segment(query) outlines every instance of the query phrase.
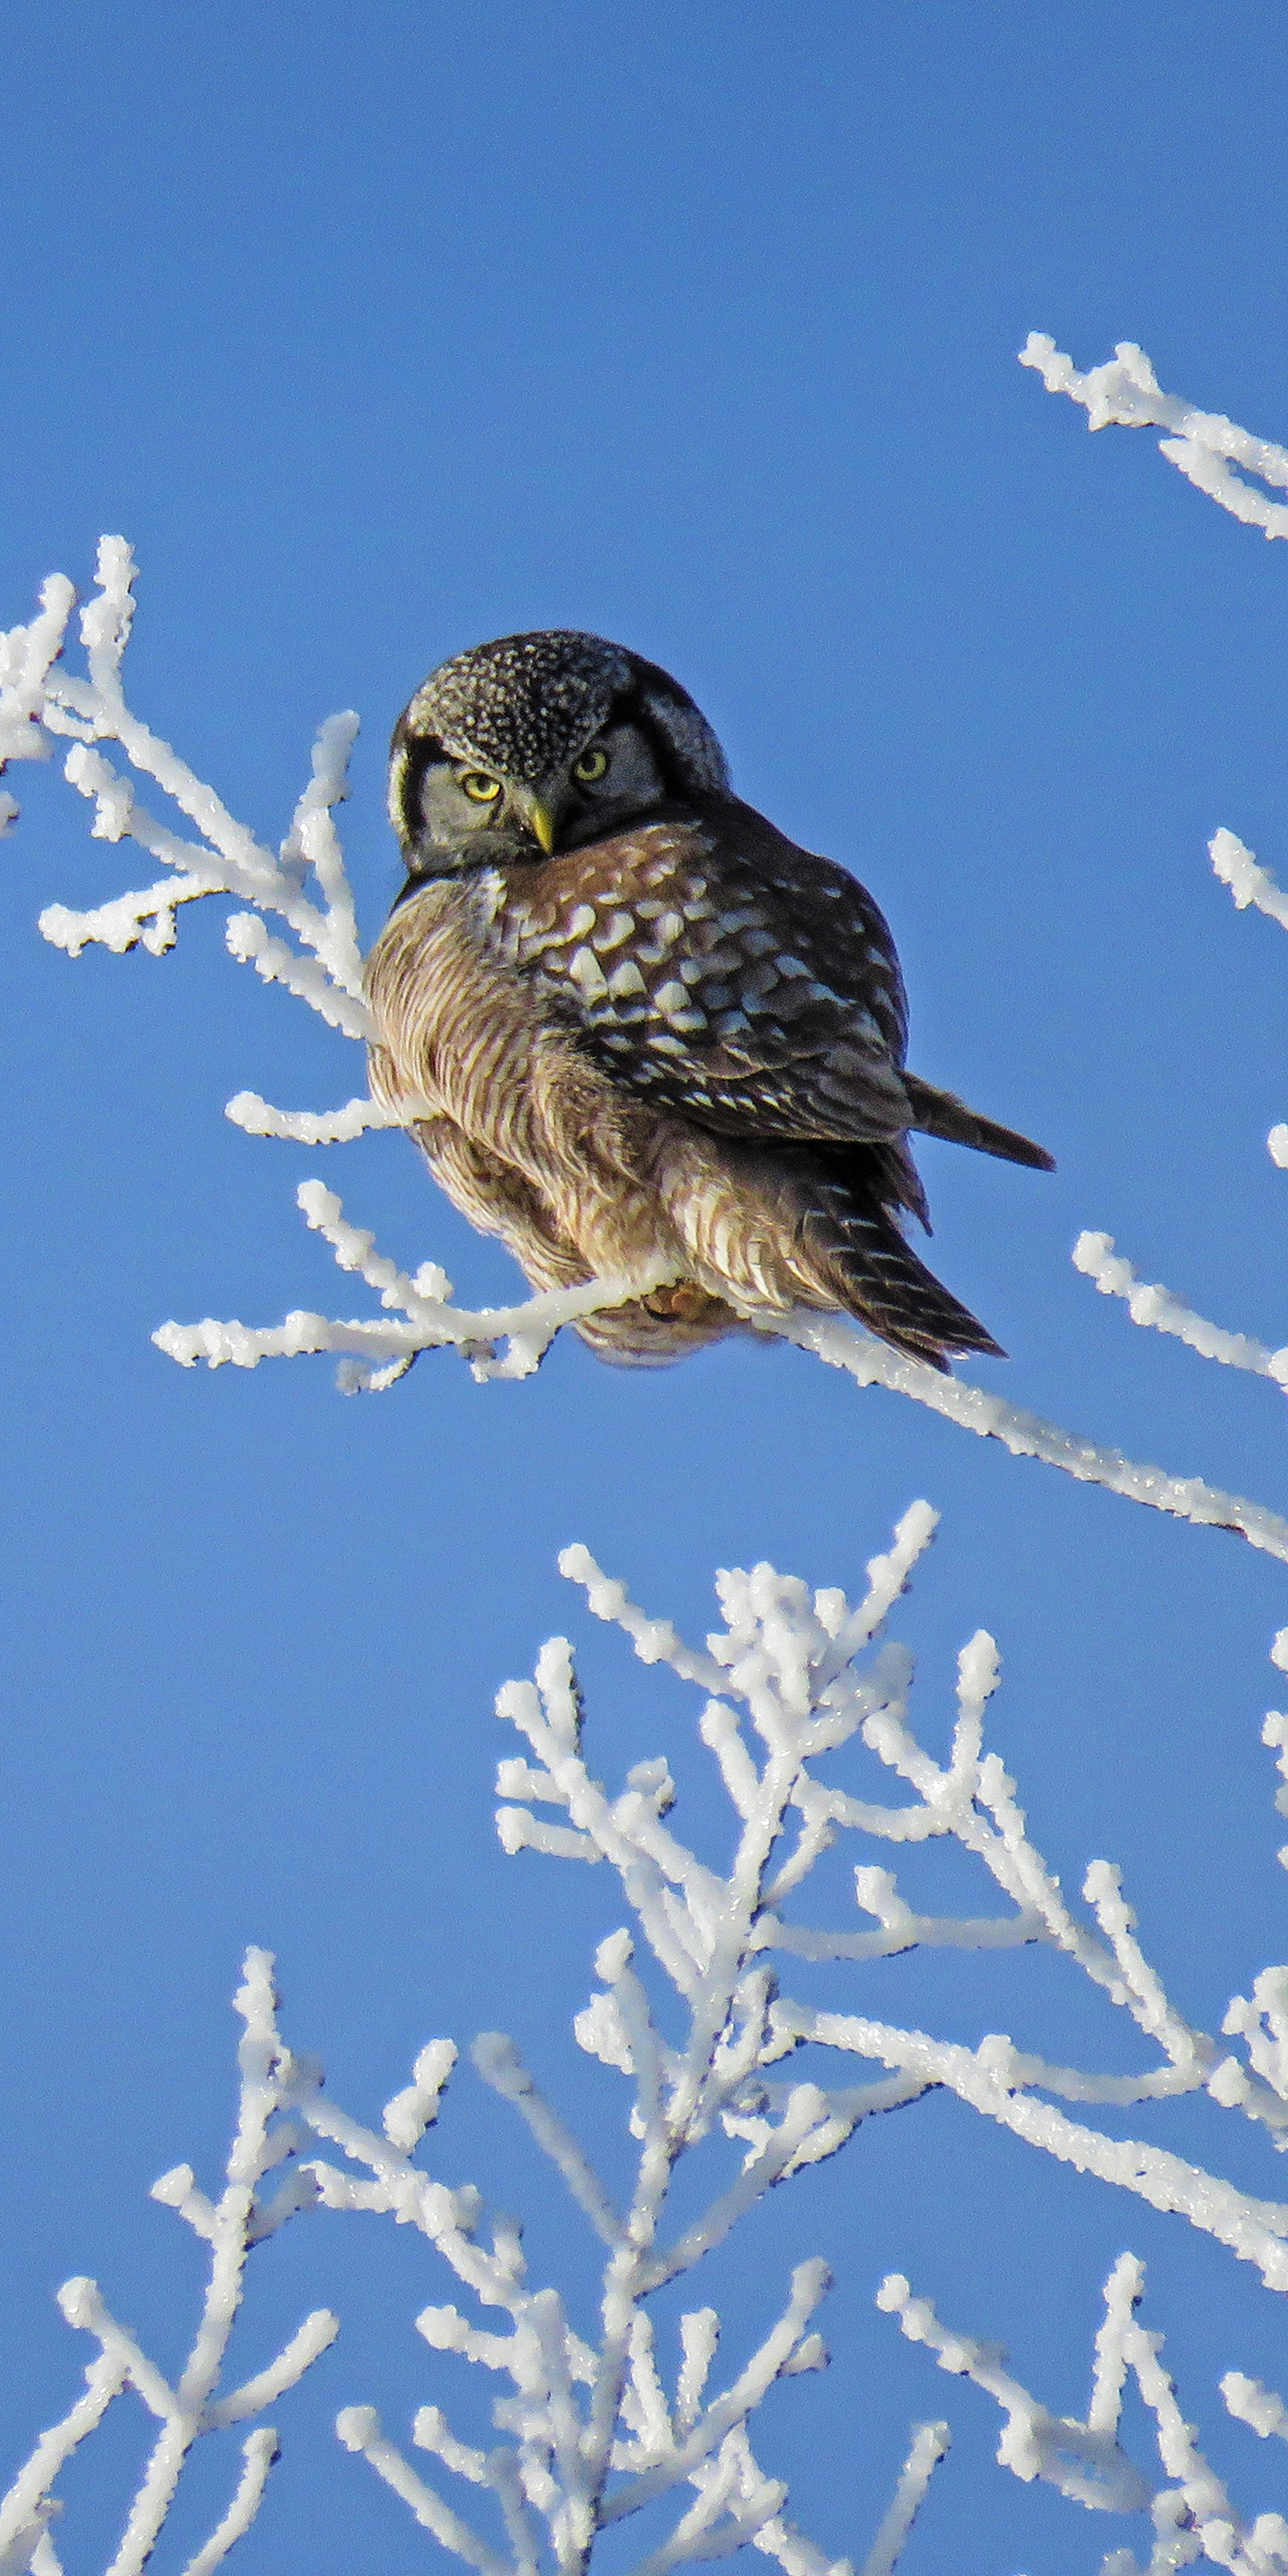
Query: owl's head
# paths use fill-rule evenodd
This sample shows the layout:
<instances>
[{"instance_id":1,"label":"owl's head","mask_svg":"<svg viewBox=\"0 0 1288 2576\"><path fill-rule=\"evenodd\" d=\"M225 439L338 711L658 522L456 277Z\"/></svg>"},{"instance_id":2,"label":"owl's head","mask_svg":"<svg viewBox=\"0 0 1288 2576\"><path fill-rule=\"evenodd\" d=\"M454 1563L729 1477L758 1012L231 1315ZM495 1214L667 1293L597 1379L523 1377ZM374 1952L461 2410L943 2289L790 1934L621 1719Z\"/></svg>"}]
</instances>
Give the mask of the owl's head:
<instances>
[{"instance_id":1,"label":"owl's head","mask_svg":"<svg viewBox=\"0 0 1288 2576\"><path fill-rule=\"evenodd\" d=\"M412 879L459 871L502 857L533 859L592 842L662 807L728 791L728 771L718 740L691 698L664 670L603 639L573 631L549 630L503 638L455 656L430 674L398 721L391 744L389 810Z\"/></svg>"}]
</instances>

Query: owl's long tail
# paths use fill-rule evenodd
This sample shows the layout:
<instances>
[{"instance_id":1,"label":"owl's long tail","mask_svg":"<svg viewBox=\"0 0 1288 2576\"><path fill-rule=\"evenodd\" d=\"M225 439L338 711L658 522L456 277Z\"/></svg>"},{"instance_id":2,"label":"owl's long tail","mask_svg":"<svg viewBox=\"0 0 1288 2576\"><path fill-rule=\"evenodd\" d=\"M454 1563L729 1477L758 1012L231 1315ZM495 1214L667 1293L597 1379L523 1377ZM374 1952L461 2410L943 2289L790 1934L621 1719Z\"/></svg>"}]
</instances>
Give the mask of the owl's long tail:
<instances>
[{"instance_id":1,"label":"owl's long tail","mask_svg":"<svg viewBox=\"0 0 1288 2576\"><path fill-rule=\"evenodd\" d=\"M978 1113L953 1094L941 1090L905 1071L903 1078L916 1130L1031 1168L1054 1171L1054 1157L1030 1139Z\"/></svg>"},{"instance_id":2,"label":"owl's long tail","mask_svg":"<svg viewBox=\"0 0 1288 2576\"><path fill-rule=\"evenodd\" d=\"M856 1153L811 1162L807 1178L809 1206L798 1222L798 1238L823 1291L894 1347L945 1372L953 1355L975 1352L1004 1358L1007 1354L964 1305L941 1284L910 1248L883 1201L879 1148L871 1163L861 1147Z\"/></svg>"}]
</instances>

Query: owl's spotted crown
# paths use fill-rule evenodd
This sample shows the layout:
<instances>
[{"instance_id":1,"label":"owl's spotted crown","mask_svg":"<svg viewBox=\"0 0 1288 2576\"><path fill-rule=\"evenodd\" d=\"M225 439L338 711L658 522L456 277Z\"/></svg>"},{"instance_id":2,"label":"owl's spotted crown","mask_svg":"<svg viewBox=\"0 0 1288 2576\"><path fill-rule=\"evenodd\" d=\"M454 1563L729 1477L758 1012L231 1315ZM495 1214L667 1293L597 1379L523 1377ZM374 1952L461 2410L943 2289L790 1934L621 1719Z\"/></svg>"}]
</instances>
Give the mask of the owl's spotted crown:
<instances>
[{"instance_id":1,"label":"owl's spotted crown","mask_svg":"<svg viewBox=\"0 0 1288 2576\"><path fill-rule=\"evenodd\" d=\"M390 811L401 838L409 837L405 803L410 770L435 753L475 763L535 789L572 759L609 719L631 718L649 731L679 793L704 794L728 792L729 772L718 739L687 692L661 668L603 638L570 630L541 630L484 643L448 660L428 676L398 721L391 745Z\"/></svg>"}]
</instances>

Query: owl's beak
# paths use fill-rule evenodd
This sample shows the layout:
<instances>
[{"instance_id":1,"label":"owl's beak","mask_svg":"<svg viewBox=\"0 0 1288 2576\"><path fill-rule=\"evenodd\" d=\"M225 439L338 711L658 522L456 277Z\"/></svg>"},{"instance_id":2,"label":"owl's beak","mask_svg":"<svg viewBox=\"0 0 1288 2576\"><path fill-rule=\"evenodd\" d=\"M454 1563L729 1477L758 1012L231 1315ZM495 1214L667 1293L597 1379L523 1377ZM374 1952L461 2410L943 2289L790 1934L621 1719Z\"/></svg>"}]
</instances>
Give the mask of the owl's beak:
<instances>
[{"instance_id":1,"label":"owl's beak","mask_svg":"<svg viewBox=\"0 0 1288 2576\"><path fill-rule=\"evenodd\" d=\"M529 804L528 817L531 828L545 855L551 855L554 847L555 829L555 819L549 805L539 798L533 798Z\"/></svg>"}]
</instances>

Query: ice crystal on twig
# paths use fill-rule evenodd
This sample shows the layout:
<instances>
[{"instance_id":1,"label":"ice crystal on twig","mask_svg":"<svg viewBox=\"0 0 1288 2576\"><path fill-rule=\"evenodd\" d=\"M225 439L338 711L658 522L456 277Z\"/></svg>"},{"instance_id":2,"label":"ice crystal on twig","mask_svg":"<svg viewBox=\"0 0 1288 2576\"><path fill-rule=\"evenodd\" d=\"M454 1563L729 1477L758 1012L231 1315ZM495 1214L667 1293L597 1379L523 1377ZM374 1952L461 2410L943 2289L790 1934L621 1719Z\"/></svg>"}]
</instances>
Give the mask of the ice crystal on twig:
<instances>
[{"instance_id":1,"label":"ice crystal on twig","mask_svg":"<svg viewBox=\"0 0 1288 2576\"><path fill-rule=\"evenodd\" d=\"M1288 1383L1288 1349L1270 1350L1250 1336L1232 1332L1211 1323L1183 1305L1163 1285L1140 1282L1130 1263L1117 1254L1112 1236L1086 1231L1078 1237L1073 1256L1075 1266L1091 1279L1101 1293L1123 1299L1133 1323L1176 1336L1202 1356L1232 1367L1271 1377L1280 1384Z\"/></svg>"},{"instance_id":2,"label":"ice crystal on twig","mask_svg":"<svg viewBox=\"0 0 1288 2576\"><path fill-rule=\"evenodd\" d=\"M1064 393L1088 410L1088 427L1094 431L1111 425L1164 427L1170 434L1159 441L1160 451L1202 491L1246 524L1260 528L1268 538L1288 537L1288 505L1272 500L1248 475L1276 490L1288 490L1288 449L1249 433L1222 415L1206 413L1159 388L1150 359L1134 342L1118 343L1112 360L1082 375L1048 335L1031 332L1019 360L1039 372L1048 391Z\"/></svg>"},{"instance_id":3,"label":"ice crystal on twig","mask_svg":"<svg viewBox=\"0 0 1288 2576\"><path fill-rule=\"evenodd\" d=\"M240 2051L241 2095L238 2123L221 2197L213 2203L198 2187L190 2166L180 2166L157 2181L152 2197L175 2211L210 2248L210 2276L198 2329L185 2368L172 2384L107 2306L94 2280L79 2278L65 2283L58 2300L67 2322L93 2336L100 2350L87 2369L85 2393L37 2445L0 2504L0 2569L59 2576L60 2563L47 2526L60 2507L55 2486L65 2466L120 2395L132 2388L160 2428L107 2576L139 2576L170 2511L186 2459L197 2439L258 2417L298 2381L336 2336L339 2321L325 2308L311 2312L275 2358L239 2384L220 2392L224 2363L243 2292L249 2250L318 2197L314 2179L298 2168L266 2198L263 2187L296 2144L280 2117L293 2070L277 2039L271 1961L252 1951L236 2007L245 2025ZM185 2576L211 2576L257 2514L278 2444L272 2427L260 2424L242 2444L242 2466L228 2509L186 2568Z\"/></svg>"},{"instance_id":4,"label":"ice crystal on twig","mask_svg":"<svg viewBox=\"0 0 1288 2576\"><path fill-rule=\"evenodd\" d=\"M1159 441L1161 451L1205 494L1246 524L1260 528L1268 538L1288 537L1288 504L1273 500L1261 486L1288 491L1288 449L1250 434L1222 415L1206 413L1160 389L1150 360L1135 343L1120 343L1111 361L1082 375L1048 335L1031 333L1019 361L1039 373L1048 391L1063 393L1086 409L1091 431L1114 425L1164 427L1170 434ZM1262 1375L1288 1387L1288 1347L1271 1349L1252 1336L1210 1323L1162 1286L1142 1284L1107 1234L1084 1230L1074 1248L1074 1263L1103 1293L1121 1297L1133 1322L1177 1336L1206 1359ZM1234 833L1222 826L1208 844L1213 871L1241 910L1251 906L1288 929L1288 896ZM1275 1164L1288 1169L1288 1124L1273 1127L1266 1142ZM1264 1536L1253 1540L1282 1555L1282 1546Z\"/></svg>"},{"instance_id":5,"label":"ice crystal on twig","mask_svg":"<svg viewBox=\"0 0 1288 2576\"><path fill-rule=\"evenodd\" d=\"M462 2444L437 2406L420 2410L413 2439L458 2478L492 2491L507 2545L479 2530L414 2466L368 2406L345 2409L337 2428L441 2543L485 2576L537 2565L535 2527L557 2569L583 2567L598 2532L675 2493L671 2535L639 2563L652 2575L753 2542L793 2576L824 2576L829 2562L785 2520L786 2489L757 2466L748 2421L778 2379L820 2366L826 2357L811 2320L827 2281L820 2263L798 2264L781 2314L729 2383L710 2394L719 2320L706 2308L681 2320L679 2366L668 2385L648 2302L695 2268L773 2187L842 2147L864 2117L924 2088L886 2081L829 2097L811 2082L765 2086L763 2070L783 2053L773 2029L767 1898L780 1899L825 1850L829 1833L807 1819L790 1860L778 1848L804 1793L803 1763L860 1722L814 1712L791 1609L803 1588L758 1575L752 1641L741 1576L724 1577L727 1629L703 1654L683 1647L668 1622L644 1619L580 1548L562 1560L599 1615L617 1617L646 1661L664 1660L723 1702L709 1701L702 1722L740 1820L738 1851L725 1877L676 1840L663 1821L674 1794L666 1762L639 1763L614 1800L581 1756L582 1715L567 1641L543 1648L533 1682L508 1684L497 1705L528 1748L500 1765L498 1828L505 1849L610 1863L636 1916L648 1957L681 2002L688 2035L665 2039L627 1929L608 1935L596 1952L599 1988L575 2025L582 2047L629 2078L636 2173L628 2200L618 2207L584 2146L541 2092L509 2037L489 2033L473 2049L476 2069L524 2121L604 2251L599 2332L590 2340L574 2331L555 2288L530 2285L516 2234L494 2220L487 2243L481 2202L426 2185L388 2136L359 2129L315 2087L296 2091L295 2114L347 2161L311 2163L326 2206L385 2210L421 2227L473 2297L511 2317L511 2335L482 2330L454 2305L427 2309L418 2322L429 2343L509 2376L513 2392L496 2406L497 2427L513 2438L487 2455ZM853 1614L838 1603L825 1649L836 1678L868 1647L935 1523L922 1505L905 1515L890 1553L873 1561L866 1595ZM921 2430L867 2568L892 2568L945 2437ZM667 2222L673 2182L682 2159L722 2138L744 2143L740 2165L710 2188L696 2218ZM730 1700L763 1664L752 1713L768 1754L762 1774L733 1744ZM566 1824L536 1814L553 1805Z\"/></svg>"},{"instance_id":6,"label":"ice crystal on twig","mask_svg":"<svg viewBox=\"0 0 1288 2576\"><path fill-rule=\"evenodd\" d=\"M634 1761L615 1789L593 1767L571 1645L556 1637L496 1704L521 1746L499 1762L497 1832L505 1852L606 1870L628 1915L596 1943L594 1988L573 2025L582 2050L619 2076L630 2181L610 2188L592 2144L545 2094L512 2036L485 2032L470 2050L474 2071L529 2132L599 2252L598 2316L578 2319L562 2285L530 2278L519 2229L472 2186L438 2178L424 2157L457 2057L452 2042L432 2039L374 2124L352 2116L279 2036L269 1960L247 1959L242 2120L222 2200L210 2203L183 2166L155 2189L212 2248L212 2287L188 2368L172 2389L86 2282L68 2285L64 2311L99 2341L83 2396L33 2453L2 2508L0 2562L57 2576L47 2525L60 2466L130 2385L162 2426L110 2576L133 2576L162 2525L193 2439L259 2415L331 2339L336 2321L320 2310L267 2366L224 2395L217 2388L249 2250L295 2212L318 2206L410 2226L450 2277L416 2319L426 2345L492 2380L495 2440L483 2449L464 2439L435 2395L416 2408L408 2442L361 2400L342 2408L336 2430L440 2545L481 2576L583 2576L600 2536L648 2507L653 2534L633 2576L654 2576L752 2544L790 2576L850 2576L789 2519L786 2482L760 2461L752 2421L774 2387L827 2361L815 2320L828 2280L820 2261L799 2260L740 2358L716 2367L726 2337L711 2305L686 2306L672 2347L655 2307L792 2178L855 2148L867 2122L944 2089L1033 2148L1184 2220L1288 2292L1288 2207L1148 2137L1117 2138L1094 2115L1137 2105L1157 2122L1184 2095L1250 2122L1269 2148L1288 2142L1288 1967L1265 1967L1227 2007L1219 2039L1186 2019L1147 1952L1115 1866L1091 1861L1075 1908L1031 1838L1015 1787L985 1734L1002 1667L983 1629L961 1648L950 1746L937 1759L912 1721L910 1656L881 1632L937 1525L924 1501L905 1512L855 1602L761 1566L717 1577L720 1620L699 1646L641 1606L579 1546L564 1551L561 1568L646 1665L663 1664L699 1696L696 1729L733 1813L733 1855L718 1864L684 1838L673 1768L664 1754ZM1153 2514L1157 2532L1248 2576L1279 2569L1276 2517L1243 2524L1180 2419L1151 2337L1132 2321L1140 2270L1126 2257L1110 2285L1087 2421L1054 2417L972 2338L948 2332L898 2275L881 2292L908 2334L991 2393L1005 2411L1002 2465L1106 2511ZM862 1989L875 1964L926 1949L1006 1954L1044 1943L1088 1992L1135 2027L1135 2072L1052 2062L999 2030L978 2043L870 2016ZM943 2424L919 2426L862 2576L891 2576L948 2438ZM979 1874L981 1898L957 1909L914 1904L892 1863L902 1848L954 1843ZM231 2503L188 2572L211 2570L259 2506L275 2437L255 2426ZM1121 2450L1117 2417L1128 2370L1156 2417L1165 2480L1150 2479ZM1222 2384L1228 2410L1266 2435L1288 2436L1288 2414L1275 2394L1233 2369ZM817 1864L847 1843L853 1854L851 1919L809 1901ZM820 1963L846 1972L852 2008L819 2007L806 1982ZM1270 1716L1265 1737L1288 1764L1288 1717Z\"/></svg>"},{"instance_id":7,"label":"ice crystal on twig","mask_svg":"<svg viewBox=\"0 0 1288 2576\"><path fill-rule=\"evenodd\" d=\"M174 943L178 905L210 893L227 893L255 907L229 920L229 949L293 991L349 1036L363 1037L369 1028L352 905L334 824L334 807L342 800L357 718L348 714L328 718L316 738L310 779L278 855L260 845L178 755L130 711L123 693L122 664L133 621L135 566L123 539L100 540L95 593L82 609L79 623L88 674L76 678L61 663L76 592L63 575L46 581L37 618L0 639L0 763L48 756L56 739L71 739L63 771L94 807L93 836L112 842L129 838L174 873L140 892L127 893L87 913L52 906L40 917L43 934L73 955L95 940L119 952L139 943L158 955ZM195 842L180 838L141 804L135 784L95 746L116 743L130 770L154 783L202 837ZM295 936L295 950L270 937L261 919L265 911L280 918ZM321 902L311 901L302 890L311 871Z\"/></svg>"},{"instance_id":8,"label":"ice crystal on twig","mask_svg":"<svg viewBox=\"0 0 1288 2576\"><path fill-rule=\"evenodd\" d=\"M1179 2012L1141 1946L1116 1866L1100 1859L1086 1867L1080 1915L1030 1837L1012 1779L984 1743L984 1715L1001 1670L993 1640L981 1630L959 1657L957 1721L947 1762L937 1762L912 1729L909 1658L887 1645L864 1672L854 1666L935 1527L935 1515L922 1503L903 1516L890 1554L869 1566L869 1595L857 1610L764 1568L718 1578L726 1625L701 1655L636 1609L581 1548L564 1552L562 1570L585 1586L591 1610L621 1626L644 1661L661 1661L710 1694L700 1724L742 1823L744 1855L776 1851L793 1820L796 1846L762 1878L744 1856L733 1874L747 1918L729 1916L730 1896L661 1822L670 1792L664 1766L639 1765L616 1802L588 1772L568 1712L576 1708L570 1668L546 1655L536 1688L512 1686L502 1705L525 1734L540 1766L503 1766L502 1785L524 1803L503 1806L498 1821L505 1845L613 1864L657 1959L678 1983L705 1971L708 1921L773 1965L773 1993L756 2007L764 2024L744 2080L718 2107L767 2152L766 2106L786 2100L783 2086L764 2086L763 2068L804 2045L881 2064L884 2082L820 2092L835 2127L813 2129L809 2153L831 2152L864 2116L940 2086L1052 2156L1180 2216L1256 2267L1269 2288L1288 2291L1288 2209L1149 2141L1118 2139L1055 2105L1125 2107L1202 2092L1288 2142L1288 1970L1270 1969L1227 2010L1222 2035L1245 2042L1239 2058ZM1052 2063L996 2033L975 2046L813 2003L786 1990L790 1962L861 1962L922 1948L1003 1949L1044 1942L1135 2024L1155 2055L1130 2076ZM893 1872L865 1861L855 1867L856 1904L875 1929L796 1923L784 1907L823 1849L847 1832L893 1845L952 1838L981 1866L1005 1910L958 1917L919 1914L903 1899ZM912 1794L893 1804L818 1778L813 1765L855 1737ZM612 2064L634 2062L613 1976L579 2024L579 2036ZM744 1738L747 1725L764 1748L758 1765ZM551 1824L536 1811L544 1805L568 1818Z\"/></svg>"},{"instance_id":9,"label":"ice crystal on twig","mask_svg":"<svg viewBox=\"0 0 1288 2576\"><path fill-rule=\"evenodd\" d=\"M1233 2576L1284 2576L1288 2568L1288 2521L1277 2510L1243 2518L1180 2411L1174 2385L1161 2360L1163 2336L1145 2329L1134 2316L1145 2284L1144 2266L1130 2253L1121 2256L1104 2287L1104 2319L1096 2337L1091 2396L1086 2420L1054 2415L1007 2371L1004 2352L942 2326L929 2299L914 2297L904 2276L891 2274L878 2291L877 2306L896 2316L906 2338L929 2347L942 2370L968 2378L998 2403L1005 2419L996 2455L1022 2481L1042 2480L1081 2506L1126 2516L1149 2512L1156 2540L1143 2576L1166 2576L1181 2565L1203 2563L1233 2571ZM1282 2434L1288 2418L1281 2399L1233 2371L1220 2384L1227 2411L1265 2434ZM1121 2412L1130 2377L1153 2424L1159 2471L1139 2469L1120 2442ZM1103 2560L1102 2576L1142 2576L1135 2554L1123 2547Z\"/></svg>"}]
</instances>

